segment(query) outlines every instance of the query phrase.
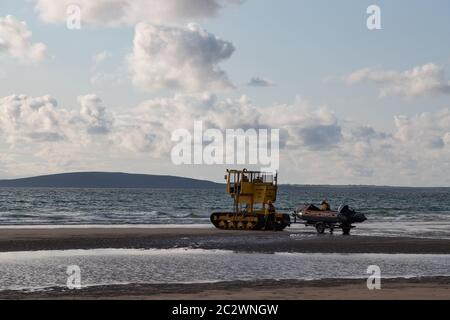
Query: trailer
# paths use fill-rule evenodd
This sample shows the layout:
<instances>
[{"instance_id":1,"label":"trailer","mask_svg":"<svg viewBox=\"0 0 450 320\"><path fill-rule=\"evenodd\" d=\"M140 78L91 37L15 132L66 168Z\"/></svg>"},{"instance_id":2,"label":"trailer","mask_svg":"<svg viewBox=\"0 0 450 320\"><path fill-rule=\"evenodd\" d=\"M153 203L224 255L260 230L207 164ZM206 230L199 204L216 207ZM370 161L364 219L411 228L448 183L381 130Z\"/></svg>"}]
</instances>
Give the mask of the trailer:
<instances>
[{"instance_id":1,"label":"trailer","mask_svg":"<svg viewBox=\"0 0 450 320\"><path fill-rule=\"evenodd\" d=\"M338 211L326 210L322 210L312 204L306 204L306 205L294 211L292 215L294 219L294 223L297 223L297 219L302 220L305 226L315 226L317 233L322 234L328 229L332 234L335 229L342 229L343 235L349 235L352 228L356 228L352 224L363 222L367 219L364 214L358 213L347 205L342 205Z\"/></svg>"}]
</instances>

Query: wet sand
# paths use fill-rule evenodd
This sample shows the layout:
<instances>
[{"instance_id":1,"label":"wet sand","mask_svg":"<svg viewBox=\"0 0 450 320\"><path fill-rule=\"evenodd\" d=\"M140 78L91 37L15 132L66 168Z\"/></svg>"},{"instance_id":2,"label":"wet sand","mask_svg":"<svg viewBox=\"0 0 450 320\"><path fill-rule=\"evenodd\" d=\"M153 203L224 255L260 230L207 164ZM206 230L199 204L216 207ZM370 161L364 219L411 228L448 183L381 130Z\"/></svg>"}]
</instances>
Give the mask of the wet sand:
<instances>
[{"instance_id":1,"label":"wet sand","mask_svg":"<svg viewBox=\"0 0 450 320\"><path fill-rule=\"evenodd\" d=\"M403 299L419 299L450 300L450 278L435 278L411 279L383 279L381 290L368 290L364 279L358 280L328 280L306 281L285 280L281 281L227 282L209 284L177 284L155 285L120 285L97 287L92 287L80 290L56 289L50 292L28 293L13 291L0 292L0 299L85 299L158 300L301 300L305 299L312 300L369 300L386 299L390 300Z\"/></svg>"},{"instance_id":2,"label":"wet sand","mask_svg":"<svg viewBox=\"0 0 450 320\"><path fill-rule=\"evenodd\" d=\"M164 249L182 247L229 250L240 252L255 252L262 253L285 252L314 253L387 253L450 254L450 240L380 237L329 235L318 235L313 232L298 230L273 232L223 231L212 228L112 228L38 228L0 228L0 252L50 250L116 248ZM209 284L114 285L73 290L57 288L44 292L34 292L4 291L0 292L0 299L159 299L170 300L201 299L236 300L249 299L258 300L273 299L277 300L300 299L450 299L450 277L415 279L382 279L382 290L372 291L367 289L366 280L324 280L306 281L290 280L276 281L228 282Z\"/></svg>"},{"instance_id":3,"label":"wet sand","mask_svg":"<svg viewBox=\"0 0 450 320\"><path fill-rule=\"evenodd\" d=\"M329 235L317 235L313 232L296 230L292 231L274 232L226 231L209 228L112 228L96 228L16 229L0 228L0 252L17 251L56 250L79 249L112 248L164 249L182 247L229 250L240 252L257 252L262 253L285 252L314 253L408 253L431 254L450 254L450 240L356 236L343 236L339 234Z\"/></svg>"}]
</instances>

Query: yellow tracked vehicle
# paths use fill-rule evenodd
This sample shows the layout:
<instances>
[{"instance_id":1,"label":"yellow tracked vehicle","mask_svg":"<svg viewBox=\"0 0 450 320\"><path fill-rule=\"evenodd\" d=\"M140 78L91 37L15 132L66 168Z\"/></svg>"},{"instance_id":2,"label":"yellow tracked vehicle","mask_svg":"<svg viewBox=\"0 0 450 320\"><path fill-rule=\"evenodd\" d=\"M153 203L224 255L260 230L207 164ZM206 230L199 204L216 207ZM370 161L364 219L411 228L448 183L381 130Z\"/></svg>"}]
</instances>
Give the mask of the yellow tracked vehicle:
<instances>
[{"instance_id":1,"label":"yellow tracked vehicle","mask_svg":"<svg viewBox=\"0 0 450 320\"><path fill-rule=\"evenodd\" d=\"M255 171L249 171L245 170L227 170L225 177L227 184L227 192L233 199L234 203L232 212L218 212L212 213L210 219L214 226L220 229L231 230L268 230L281 231L290 225L290 216L286 214L277 213L273 203L276 203L277 193L277 174Z\"/></svg>"}]
</instances>

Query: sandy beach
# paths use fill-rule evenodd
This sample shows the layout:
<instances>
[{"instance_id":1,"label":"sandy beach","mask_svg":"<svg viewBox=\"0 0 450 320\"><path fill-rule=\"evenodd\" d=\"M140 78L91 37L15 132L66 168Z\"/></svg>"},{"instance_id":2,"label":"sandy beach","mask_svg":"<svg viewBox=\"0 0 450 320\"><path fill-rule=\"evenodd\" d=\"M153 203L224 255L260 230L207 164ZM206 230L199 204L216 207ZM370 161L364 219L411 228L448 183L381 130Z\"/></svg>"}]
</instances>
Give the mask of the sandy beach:
<instances>
[{"instance_id":1,"label":"sandy beach","mask_svg":"<svg viewBox=\"0 0 450 320\"><path fill-rule=\"evenodd\" d=\"M278 232L224 231L212 228L112 228L41 228L37 229L29 228L0 228L0 252L19 251L54 250L109 248L163 249L184 247L193 248L230 250L238 252L258 252L262 253L285 252L320 253L410 253L433 254L450 254L450 240L440 239L431 239L380 237L331 235L327 234L319 236L314 233L303 233L286 231Z\"/></svg>"},{"instance_id":2,"label":"sandy beach","mask_svg":"<svg viewBox=\"0 0 450 320\"><path fill-rule=\"evenodd\" d=\"M350 300L393 300L416 299L450 300L450 278L446 277L438 278L408 279L387 279L383 281L382 290L367 290L365 279L357 280L335 280L298 281L292 280L272 281L234 282L225 282L209 284L175 284L153 285L117 285L98 287L92 287L80 290L57 289L50 291L29 293L14 291L6 291L0 292L0 299L84 299L93 300L97 299L138 300Z\"/></svg>"},{"instance_id":3,"label":"sandy beach","mask_svg":"<svg viewBox=\"0 0 450 320\"><path fill-rule=\"evenodd\" d=\"M223 231L212 228L169 228L92 228L0 228L0 252L53 250L115 248L146 249L192 248L228 250L238 252L264 253L285 252L312 253L369 253L450 254L450 240L353 236L302 234L288 231L275 233L268 232ZM72 290L57 288L40 292L0 291L0 299L166 299L170 300L189 299L333 299L450 299L450 277L425 277L410 279L384 279L382 290L374 291L367 290L366 279L341 279L308 281L292 280L239 281L198 284L133 284L90 287L79 290Z\"/></svg>"}]
</instances>

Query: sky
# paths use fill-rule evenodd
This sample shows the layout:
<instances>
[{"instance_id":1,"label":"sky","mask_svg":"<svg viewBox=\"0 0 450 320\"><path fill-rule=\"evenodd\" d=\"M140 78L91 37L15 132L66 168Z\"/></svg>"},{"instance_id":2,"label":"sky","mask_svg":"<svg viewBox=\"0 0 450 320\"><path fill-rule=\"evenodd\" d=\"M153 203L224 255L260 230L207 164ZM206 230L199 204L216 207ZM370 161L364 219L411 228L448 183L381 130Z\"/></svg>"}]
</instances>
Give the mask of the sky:
<instances>
[{"instance_id":1,"label":"sky","mask_svg":"<svg viewBox=\"0 0 450 320\"><path fill-rule=\"evenodd\" d=\"M0 179L53 173L83 171L111 171L176 175L221 181L226 165L175 165L171 159L172 133L181 128L192 130L195 121L203 121L206 127L221 130L243 128L280 129L280 181L284 183L309 184L356 184L410 186L450 186L450 41L449 1L437 0L430 3L419 0L376 1L352 0L339 1L311 0L121 0L75 1L80 9L81 29L67 28L67 9L75 2L66 0L0 0ZM377 5L381 11L381 30L369 30L367 7Z\"/></svg>"}]
</instances>

